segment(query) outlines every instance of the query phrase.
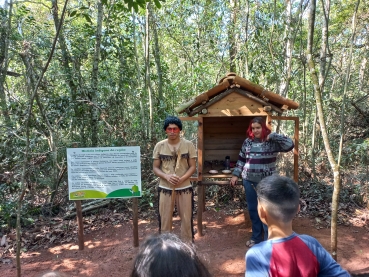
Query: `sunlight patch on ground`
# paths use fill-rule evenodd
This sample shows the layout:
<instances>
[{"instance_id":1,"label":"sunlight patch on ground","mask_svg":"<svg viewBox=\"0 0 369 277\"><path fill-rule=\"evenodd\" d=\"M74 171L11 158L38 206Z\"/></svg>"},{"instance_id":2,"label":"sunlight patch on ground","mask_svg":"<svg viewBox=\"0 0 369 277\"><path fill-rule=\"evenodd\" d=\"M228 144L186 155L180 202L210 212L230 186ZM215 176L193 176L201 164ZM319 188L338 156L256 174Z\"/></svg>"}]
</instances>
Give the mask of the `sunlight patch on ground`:
<instances>
[{"instance_id":1,"label":"sunlight patch on ground","mask_svg":"<svg viewBox=\"0 0 369 277\"><path fill-rule=\"evenodd\" d=\"M357 274L361 273L365 273L369 272L369 265L368 267L369 262L369 258L368 254L367 254L362 251L360 253L360 251L356 253L358 257L354 258L349 260L345 259L338 260L340 264L345 264L347 268L356 268L353 270L351 270L351 273L357 273ZM360 261L359 263L357 262Z\"/></svg>"},{"instance_id":2,"label":"sunlight patch on ground","mask_svg":"<svg viewBox=\"0 0 369 277\"><path fill-rule=\"evenodd\" d=\"M49 250L52 254L57 255L61 254L63 249L60 249L60 247L53 247L55 248L50 248Z\"/></svg>"},{"instance_id":3,"label":"sunlight patch on ground","mask_svg":"<svg viewBox=\"0 0 369 277\"><path fill-rule=\"evenodd\" d=\"M241 224L245 222L245 219L243 213L242 214L235 216L230 216L226 218L225 219L225 223L228 225L236 225Z\"/></svg>"},{"instance_id":4,"label":"sunlight patch on ground","mask_svg":"<svg viewBox=\"0 0 369 277\"><path fill-rule=\"evenodd\" d=\"M140 219L138 223L138 225L149 224L150 222L150 221L142 219L143 220Z\"/></svg>"},{"instance_id":5,"label":"sunlight patch on ground","mask_svg":"<svg viewBox=\"0 0 369 277\"><path fill-rule=\"evenodd\" d=\"M26 253L22 252L21 254L21 258L23 259L28 258L26 259L31 259L39 257L42 254L39 252L28 252ZM4 262L3 263L4 265Z\"/></svg>"},{"instance_id":6,"label":"sunlight patch on ground","mask_svg":"<svg viewBox=\"0 0 369 277\"><path fill-rule=\"evenodd\" d=\"M222 229L224 226L224 224L220 224L216 222L211 222L203 221L203 226L204 224L205 229L208 228Z\"/></svg>"},{"instance_id":7,"label":"sunlight patch on ground","mask_svg":"<svg viewBox=\"0 0 369 277\"><path fill-rule=\"evenodd\" d=\"M92 249L90 248L94 248L97 247L101 245L101 241L97 241L93 243L86 242L85 245L86 247Z\"/></svg>"},{"instance_id":8,"label":"sunlight patch on ground","mask_svg":"<svg viewBox=\"0 0 369 277\"><path fill-rule=\"evenodd\" d=\"M94 264L94 263L89 261L86 259L80 259L82 258L74 259L64 258L63 261L63 267L66 268L73 270L74 269L78 268L78 269L81 273L84 269L82 268L89 268L93 266Z\"/></svg>"},{"instance_id":9,"label":"sunlight patch on ground","mask_svg":"<svg viewBox=\"0 0 369 277\"><path fill-rule=\"evenodd\" d=\"M79 249L78 245L71 245L69 248L69 250L78 250Z\"/></svg>"},{"instance_id":10,"label":"sunlight patch on ground","mask_svg":"<svg viewBox=\"0 0 369 277\"><path fill-rule=\"evenodd\" d=\"M223 228L226 226L232 225L232 226L245 224L244 223L245 221L244 213L241 213L235 216L228 216L224 217L224 215L214 216L212 217L212 221L207 220L203 220L203 224L207 227L204 228L216 228L218 229ZM222 219L223 217L223 221L220 221ZM218 222L217 220L218 218L219 220Z\"/></svg>"},{"instance_id":11,"label":"sunlight patch on ground","mask_svg":"<svg viewBox=\"0 0 369 277\"><path fill-rule=\"evenodd\" d=\"M228 272L228 275L240 274L244 273L244 270L239 270L239 272L235 272L234 268L244 268L245 260L242 258L238 258L236 259L228 260L221 264L220 268L224 273L226 276Z\"/></svg>"}]
</instances>

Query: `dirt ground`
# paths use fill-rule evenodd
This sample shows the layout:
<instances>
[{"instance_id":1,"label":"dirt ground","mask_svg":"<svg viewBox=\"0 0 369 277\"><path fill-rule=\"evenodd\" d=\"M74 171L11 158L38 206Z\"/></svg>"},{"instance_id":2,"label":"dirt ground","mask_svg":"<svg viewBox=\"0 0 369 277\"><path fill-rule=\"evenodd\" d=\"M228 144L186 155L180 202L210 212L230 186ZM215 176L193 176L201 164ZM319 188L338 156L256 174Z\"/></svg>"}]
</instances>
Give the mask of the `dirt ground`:
<instances>
[{"instance_id":1,"label":"dirt ground","mask_svg":"<svg viewBox=\"0 0 369 277\"><path fill-rule=\"evenodd\" d=\"M75 239L69 243L49 246L36 251L29 251L22 254L22 276L29 277L36 277L49 270L56 270L64 273L71 277L76 276L82 277L93 276L129 276L138 248L133 247L133 233L131 220L125 223L108 226L85 235L85 250L79 251ZM226 211L208 207L207 211L203 214L204 236L195 235L195 244L202 258L213 276L244 276L245 268L244 256L247 250L245 242L251 235L251 224L247 214L240 210ZM369 273L369 229L364 219L352 223L351 226L338 226L338 262L346 269L353 273ZM294 230L298 233L308 234L316 237L326 249L330 249L330 229L320 226L319 220L297 217L294 221ZM157 232L157 224L155 220L148 221L139 220L139 236L140 242L149 235ZM0 266L0 276L5 277L16 276L16 263L14 257L8 257ZM179 218L175 218L175 225L174 232L179 234ZM196 215L194 223L196 227Z\"/></svg>"}]
</instances>

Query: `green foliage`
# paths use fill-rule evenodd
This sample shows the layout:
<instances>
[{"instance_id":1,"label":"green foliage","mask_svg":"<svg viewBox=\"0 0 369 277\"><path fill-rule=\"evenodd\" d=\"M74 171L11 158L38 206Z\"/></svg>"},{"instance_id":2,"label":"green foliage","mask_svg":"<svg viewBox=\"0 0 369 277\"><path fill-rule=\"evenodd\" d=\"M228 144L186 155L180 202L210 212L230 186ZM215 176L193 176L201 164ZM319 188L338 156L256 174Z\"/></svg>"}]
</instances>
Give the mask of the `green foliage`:
<instances>
[{"instance_id":1,"label":"green foliage","mask_svg":"<svg viewBox=\"0 0 369 277\"><path fill-rule=\"evenodd\" d=\"M19 184L4 183L0 183L0 226L1 228L10 227L10 225L16 213L16 211L17 203L15 198L10 195L13 195L19 188Z\"/></svg>"},{"instance_id":2,"label":"green foliage","mask_svg":"<svg viewBox=\"0 0 369 277\"><path fill-rule=\"evenodd\" d=\"M316 105L310 75L306 72L305 55L307 40L307 17L300 13L296 1L292 10L293 28L290 34L286 34L286 1L237 1L236 14L238 20L231 21L233 11L229 2L204 0L194 1L170 0L166 1L154 0L153 19L150 24L150 81L152 97L153 137L149 141L147 134L150 113L149 95L145 82L145 8L147 0L102 1L104 10L98 77L97 102L91 103L93 59L95 51L97 10L94 3L83 0L70 4L54 55L38 92L39 105L34 101L30 126L30 157L25 177L36 190L45 192L39 202L44 203L48 201L51 190L57 183L62 184L67 180L66 174L61 175L66 159L65 149L77 141L79 147L91 146L91 127L92 107L98 110L98 146L124 146L133 142L149 153L158 138L162 137L161 122L166 115L175 114L174 108L180 103L213 87L229 70L230 39L234 38L236 42L236 73L271 90L277 90L284 77L286 37L294 37L292 70L288 97L300 103L300 110L290 111L286 115L300 117L301 136L300 149L306 149L305 158L309 159L313 128L317 130L317 153L323 149L318 126L313 126ZM2 114L0 118L0 175L7 170L20 177L25 150L25 116L33 87L31 77L37 80L50 52L56 28L50 9L50 2L15 2L9 37L8 60L9 70L18 73L19 77L7 76L2 86L4 90L5 108L11 118L11 126L6 126ZM334 154L338 152L340 133L340 119L338 115L342 107L342 90L348 62L347 57L351 20L354 1L332 2L329 31L330 69L327 73L322 96L327 127ZM353 57L349 88L351 101L362 97L368 74L362 62L367 56L365 45L368 7L361 5L357 30L358 37ZM342 162L343 169L357 168L360 174L364 174L364 166L368 164L368 141L357 133L349 132L350 138L345 141ZM323 15L322 6L318 4L314 51L315 62L319 65ZM0 211L8 218L14 212L15 202L8 186L4 184ZM143 174L145 187L142 200L145 205L153 205L155 192L153 185L149 186L152 177ZM153 27L157 30L161 70L156 69L153 37ZM352 130L358 114L354 109L347 107L347 130ZM58 199L64 202L65 187L60 186L57 192ZM290 135L294 129L292 125L284 125L282 130ZM144 172L151 171L151 160L144 163ZM8 13L0 8L2 19L7 19ZM162 79L162 98L157 90ZM361 134L365 133L365 126L359 126ZM24 59L29 62L31 68L26 68ZM364 83L361 89L357 86L360 80ZM327 162L323 155L318 161ZM306 125L302 134L302 124ZM209 192L215 195L218 191Z\"/></svg>"},{"instance_id":3,"label":"green foliage","mask_svg":"<svg viewBox=\"0 0 369 277\"><path fill-rule=\"evenodd\" d=\"M342 164L350 168L350 167L367 166L369 165L369 160L368 156L369 150L369 139L363 140L364 139L359 139L347 145L344 150L345 154L343 157Z\"/></svg>"},{"instance_id":4,"label":"green foliage","mask_svg":"<svg viewBox=\"0 0 369 277\"><path fill-rule=\"evenodd\" d=\"M157 195L155 188L150 188L148 187L144 184L142 184L143 189L144 188L142 192L142 196L140 199L140 205L141 207L145 206L150 207L154 207L156 195Z\"/></svg>"}]
</instances>

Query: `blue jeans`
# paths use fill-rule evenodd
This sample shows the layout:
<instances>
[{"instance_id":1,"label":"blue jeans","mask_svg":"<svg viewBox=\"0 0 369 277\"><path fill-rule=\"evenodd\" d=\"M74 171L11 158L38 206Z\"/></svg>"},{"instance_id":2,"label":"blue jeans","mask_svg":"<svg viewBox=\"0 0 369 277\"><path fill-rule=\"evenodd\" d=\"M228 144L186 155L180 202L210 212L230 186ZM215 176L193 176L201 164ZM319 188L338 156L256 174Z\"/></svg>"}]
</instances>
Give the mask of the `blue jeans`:
<instances>
[{"instance_id":1,"label":"blue jeans","mask_svg":"<svg viewBox=\"0 0 369 277\"><path fill-rule=\"evenodd\" d=\"M245 189L247 205L252 225L252 235L251 240L255 241L257 243L268 239L268 229L267 225L263 224L260 219L258 214L257 207L258 202L257 199L256 189L257 183L253 182L243 179L243 184ZM263 240L262 232L264 229L264 238Z\"/></svg>"}]
</instances>

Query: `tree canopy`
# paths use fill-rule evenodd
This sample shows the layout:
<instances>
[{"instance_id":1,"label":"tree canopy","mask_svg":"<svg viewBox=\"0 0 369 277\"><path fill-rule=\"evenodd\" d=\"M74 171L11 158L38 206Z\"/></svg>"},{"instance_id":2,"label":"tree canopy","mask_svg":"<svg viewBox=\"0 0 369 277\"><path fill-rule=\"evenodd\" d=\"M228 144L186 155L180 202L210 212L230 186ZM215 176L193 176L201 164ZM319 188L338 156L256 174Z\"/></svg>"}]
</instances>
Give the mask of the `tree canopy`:
<instances>
[{"instance_id":1,"label":"tree canopy","mask_svg":"<svg viewBox=\"0 0 369 277\"><path fill-rule=\"evenodd\" d=\"M308 11L312 1L253 1L247 0L217 1L203 0L196 1L182 0L98 0L94 2L84 0L64 2L55 0L21 1L4 0L0 6L0 191L0 214L7 219L14 213L16 194L20 187L24 155L28 155L24 174L26 191L42 190L37 205L50 204L55 207L65 199L66 181L66 148L77 142L79 147L108 146L140 145L147 160L142 168L150 170L150 152L158 139L162 138L161 123L166 115L176 114L174 108L180 103L216 85L220 78L230 71L299 103L301 108L295 111L289 111L288 115L300 117L301 123L301 164L307 164L311 178L315 178L315 169L328 163L315 106L314 81L308 71L306 51L309 39ZM319 82L323 112L333 153L337 158L341 134L339 115L344 104L344 140L341 165L343 172L355 172L344 179L357 189L357 197L362 202L369 197L364 185L368 180L369 110L368 71L368 5L355 1L327 1L317 2L311 52ZM356 4L359 3L356 28L351 28ZM284 133L293 132L293 127L282 126ZM35 194L27 193L25 198L34 200ZM146 180L145 185L150 187L150 180Z\"/></svg>"}]
</instances>

